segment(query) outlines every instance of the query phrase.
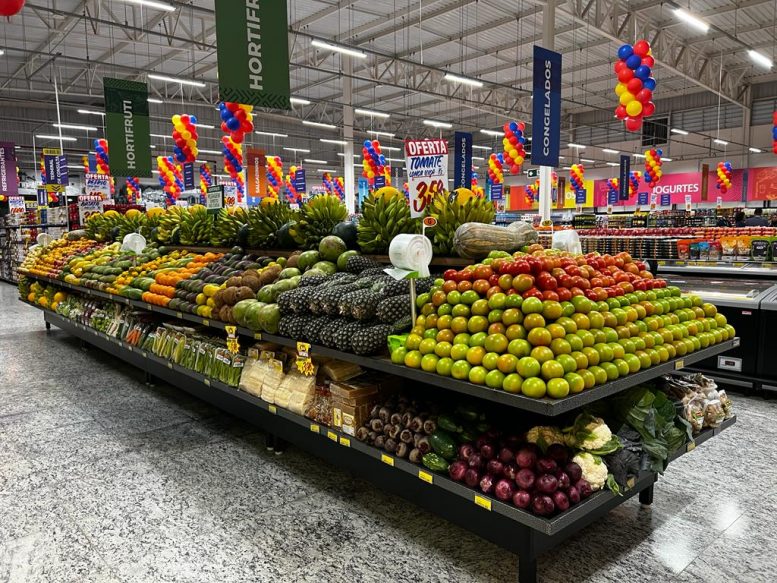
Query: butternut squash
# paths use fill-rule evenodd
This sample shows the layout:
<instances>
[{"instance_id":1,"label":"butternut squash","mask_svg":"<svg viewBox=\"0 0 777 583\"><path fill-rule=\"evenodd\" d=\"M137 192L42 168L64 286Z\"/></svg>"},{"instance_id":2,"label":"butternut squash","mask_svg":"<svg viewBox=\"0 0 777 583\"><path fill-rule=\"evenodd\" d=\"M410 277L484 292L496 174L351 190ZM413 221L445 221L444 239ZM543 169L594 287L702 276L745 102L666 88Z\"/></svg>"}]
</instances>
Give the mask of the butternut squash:
<instances>
[{"instance_id":1,"label":"butternut squash","mask_svg":"<svg viewBox=\"0 0 777 583\"><path fill-rule=\"evenodd\" d=\"M490 252L495 250L511 252L538 241L538 234L529 223L521 222L515 222L506 227L476 223L465 223L456 230L454 237L454 249L459 256L474 259L479 259L487 256Z\"/></svg>"}]
</instances>

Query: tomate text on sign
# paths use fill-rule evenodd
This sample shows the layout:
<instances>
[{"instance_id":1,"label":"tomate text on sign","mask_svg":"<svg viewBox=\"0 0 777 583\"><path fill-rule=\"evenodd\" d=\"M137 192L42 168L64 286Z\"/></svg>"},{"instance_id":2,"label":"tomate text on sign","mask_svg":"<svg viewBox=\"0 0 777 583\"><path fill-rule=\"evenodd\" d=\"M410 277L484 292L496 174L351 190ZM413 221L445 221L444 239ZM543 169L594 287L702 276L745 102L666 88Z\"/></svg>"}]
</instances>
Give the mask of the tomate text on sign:
<instances>
[{"instance_id":1,"label":"tomate text on sign","mask_svg":"<svg viewBox=\"0 0 777 583\"><path fill-rule=\"evenodd\" d=\"M448 142L439 138L430 140L409 140L405 141L406 169L408 177L409 200L412 217L418 217L422 215L426 206L435 194L444 190L447 185L448 167Z\"/></svg>"}]
</instances>

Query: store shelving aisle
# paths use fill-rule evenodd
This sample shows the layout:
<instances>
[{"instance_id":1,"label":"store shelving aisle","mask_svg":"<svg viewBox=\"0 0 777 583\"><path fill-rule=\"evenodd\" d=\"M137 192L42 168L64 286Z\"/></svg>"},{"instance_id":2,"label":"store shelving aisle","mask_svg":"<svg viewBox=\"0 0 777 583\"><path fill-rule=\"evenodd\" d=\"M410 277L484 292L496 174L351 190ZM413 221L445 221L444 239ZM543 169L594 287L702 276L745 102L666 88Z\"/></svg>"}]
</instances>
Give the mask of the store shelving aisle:
<instances>
[{"instance_id":1,"label":"store shelving aisle","mask_svg":"<svg viewBox=\"0 0 777 583\"><path fill-rule=\"evenodd\" d=\"M56 329L46 334L40 312L17 301L15 287L0 283L0 581L47 582L232 582L265 581L515 581L515 557L475 536L292 448L279 458L264 451L262 436L253 428L171 387L146 387L138 371L93 348L81 350L79 341ZM777 536L777 490L772 461L777 453L776 403L734 395L738 424L704 445L705 454L682 456L658 483L653 508L645 510L633 499L540 560L540 581L769 581L777 568L777 555L769 550Z\"/></svg>"}]
</instances>

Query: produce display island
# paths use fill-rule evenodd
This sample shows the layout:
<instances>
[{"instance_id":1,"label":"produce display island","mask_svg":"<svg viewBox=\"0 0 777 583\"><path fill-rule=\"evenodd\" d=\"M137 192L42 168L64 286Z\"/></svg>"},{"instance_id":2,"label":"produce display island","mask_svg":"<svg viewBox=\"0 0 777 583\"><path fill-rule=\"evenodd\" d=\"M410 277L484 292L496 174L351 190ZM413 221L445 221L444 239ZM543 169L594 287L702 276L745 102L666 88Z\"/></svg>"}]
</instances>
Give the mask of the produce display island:
<instances>
[{"instance_id":1,"label":"produce display island","mask_svg":"<svg viewBox=\"0 0 777 583\"><path fill-rule=\"evenodd\" d=\"M329 427L189 369L22 299L26 303L43 311L47 328L52 325L142 370L150 381L155 378L171 384L320 457L447 519L517 554L520 583L537 582L537 557L636 495L644 505L652 502L654 484L659 476L653 471L643 471L633 477L619 496L604 488L556 516L538 516L472 489L443 475L371 446L339 430ZM726 352L740 345L738 337L563 399L535 399L437 375L395 364L383 357L362 356L315 345L310 347L310 354L334 358L407 379L486 400L530 414L551 417L568 412L628 389L638 384ZM56 285L82 295L130 306L137 310L224 331L228 324L44 277L30 276L43 283ZM730 426L737 418L731 417L713 429L702 430L681 449L672 453L669 459L676 459ZM296 347L296 340L237 327L237 333L247 339L260 339L290 347Z\"/></svg>"}]
</instances>

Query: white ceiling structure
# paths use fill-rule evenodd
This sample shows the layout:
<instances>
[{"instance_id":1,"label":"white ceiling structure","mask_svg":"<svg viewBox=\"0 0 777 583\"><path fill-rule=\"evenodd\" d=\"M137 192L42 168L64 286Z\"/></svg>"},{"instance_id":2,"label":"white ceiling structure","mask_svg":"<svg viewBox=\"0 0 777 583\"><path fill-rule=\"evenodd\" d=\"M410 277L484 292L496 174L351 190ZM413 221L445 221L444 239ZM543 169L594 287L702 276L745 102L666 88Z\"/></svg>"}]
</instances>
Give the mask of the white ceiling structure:
<instances>
[{"instance_id":1,"label":"white ceiling structure","mask_svg":"<svg viewBox=\"0 0 777 583\"><path fill-rule=\"evenodd\" d=\"M304 126L303 119L342 126L344 72L340 54L311 46L314 38L360 49L368 56L352 61L353 107L391 114L389 118L356 114L356 146L374 130L395 135L380 137L382 145L399 148L403 138L436 135L441 131L422 124L425 119L449 122L456 129L476 132L475 144L496 146L501 140L480 133L479 129L496 129L509 119L531 121L532 44L542 44L544 0L288 0L291 89L297 100L290 112L256 110L256 130L289 136L253 135L249 141L290 162L311 158L325 160L332 169L342 168L342 147L319 139L339 139L343 131ZM102 137L101 116L77 111L103 109L103 76L147 81L156 103L151 104L152 134L171 135L170 115L189 112L216 129L201 128L199 145L204 159L219 162L218 95L214 0L168 1L173 12L139 5L137 0L28 0L22 12L3 23L0 48L0 139L22 145L22 168L33 166L33 136L56 134L55 83L58 91L62 123L95 126L97 131L65 130L78 141L65 143L67 153L86 154L94 137ZM757 64L747 53L753 50L777 62L777 0L683 0L677 3L652 0L549 0L555 2L554 49L563 54L563 144L585 134L591 146L605 147L614 142L638 152L638 136L622 132L612 113L615 105L613 64L618 45L647 37L657 60L656 118L671 113L674 119L697 109L707 112L689 136L671 135L685 145L681 155L687 159L704 158L721 128L750 128L754 104L765 110L777 97L777 68ZM743 130L740 138L727 145L732 154L767 140ZM147 79L148 72L205 82L204 89ZM680 6L711 26L706 32L690 26L674 12ZM482 89L443 80L447 72L484 82ZM154 136L155 154L168 154L172 140ZM285 147L311 150L309 154L281 150ZM402 153L388 150L387 157L400 159Z\"/></svg>"}]
</instances>

